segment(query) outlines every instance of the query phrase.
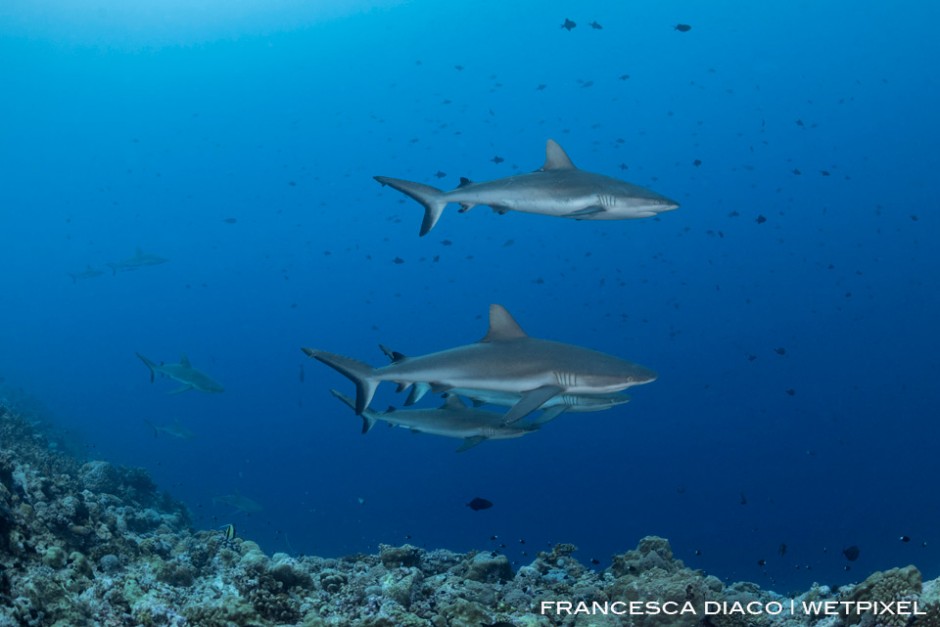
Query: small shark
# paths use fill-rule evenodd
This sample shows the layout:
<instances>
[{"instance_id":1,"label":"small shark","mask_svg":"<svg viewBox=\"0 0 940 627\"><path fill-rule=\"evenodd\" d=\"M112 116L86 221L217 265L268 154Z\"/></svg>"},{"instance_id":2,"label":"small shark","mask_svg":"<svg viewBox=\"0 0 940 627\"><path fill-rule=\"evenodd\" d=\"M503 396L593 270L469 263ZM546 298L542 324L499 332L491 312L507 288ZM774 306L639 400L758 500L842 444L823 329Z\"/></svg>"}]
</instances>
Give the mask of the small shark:
<instances>
[{"instance_id":1,"label":"small shark","mask_svg":"<svg viewBox=\"0 0 940 627\"><path fill-rule=\"evenodd\" d=\"M143 253L141 249L137 247L135 256L118 262L110 262L105 264L112 269L113 274L117 274L118 271L129 271L138 269L142 267L162 264L169 260L156 255L147 253Z\"/></svg>"},{"instance_id":2,"label":"small shark","mask_svg":"<svg viewBox=\"0 0 940 627\"><path fill-rule=\"evenodd\" d=\"M174 394L194 390L211 393L220 393L224 391L224 387L202 372L192 367L186 355L182 355L179 364L157 364L137 352L136 354L150 370L150 379L153 384L156 372L182 384L183 386L169 393Z\"/></svg>"},{"instance_id":3,"label":"small shark","mask_svg":"<svg viewBox=\"0 0 940 627\"><path fill-rule=\"evenodd\" d=\"M405 358L377 369L355 359L319 350L303 347L303 352L338 371L356 384L357 392L355 411L360 416L371 402L378 384L383 381L397 382L401 391L412 384L427 384L433 392L446 392L454 388L487 390L520 395L519 399L503 418L507 424L520 420L555 397L563 394L580 395L604 395L619 392L629 387L654 381L657 375L649 369L603 353L572 345L529 337L501 304L490 305L488 334L479 342L425 355Z\"/></svg>"},{"instance_id":4,"label":"small shark","mask_svg":"<svg viewBox=\"0 0 940 627\"><path fill-rule=\"evenodd\" d=\"M582 395L561 394L550 399L539 408L544 412L538 419L539 424L544 424L567 411L575 413L594 412L605 410L630 401L630 397L624 394ZM447 393L466 397L471 400L475 408L485 404L512 407L522 399L520 394L479 389L453 388ZM432 387L426 383L415 383L405 403L407 407L419 401ZM380 348L393 362L403 360L405 356L380 344Z\"/></svg>"},{"instance_id":5,"label":"small shark","mask_svg":"<svg viewBox=\"0 0 940 627\"><path fill-rule=\"evenodd\" d=\"M521 437L538 429L538 425L529 424L516 426L505 425L502 414L468 407L455 395L448 395L443 405L437 409L397 410L390 408L385 412L377 412L367 408L362 413L363 424L362 433L368 433L378 420L384 421L391 425L408 429L413 431L455 438L461 438L465 441L456 451L461 452L467 450L489 439L505 439ZM335 390L331 389L332 394L351 408L355 410L355 401Z\"/></svg>"},{"instance_id":6,"label":"small shark","mask_svg":"<svg viewBox=\"0 0 940 627\"><path fill-rule=\"evenodd\" d=\"M195 434L186 427L177 419L172 424L156 425L148 420L144 421L152 428L154 433L154 437L158 437L162 433L176 439L187 441L195 438Z\"/></svg>"},{"instance_id":7,"label":"small shark","mask_svg":"<svg viewBox=\"0 0 940 627\"><path fill-rule=\"evenodd\" d=\"M95 278L104 274L104 272L94 268L90 265L87 265L85 270L73 273L68 273L75 284L80 280Z\"/></svg>"},{"instance_id":8,"label":"small shark","mask_svg":"<svg viewBox=\"0 0 940 627\"><path fill-rule=\"evenodd\" d=\"M213 505L226 505L232 507L239 513L250 514L262 512L263 508L259 503L249 498L237 493L228 495L216 496L212 498Z\"/></svg>"},{"instance_id":9,"label":"small shark","mask_svg":"<svg viewBox=\"0 0 940 627\"><path fill-rule=\"evenodd\" d=\"M618 220L648 217L678 208L678 203L647 189L610 177L581 170L575 167L560 145L550 138L547 142L545 164L539 170L485 182L474 183L464 178L458 188L446 192L424 184L382 176L373 177L383 186L387 185L411 197L426 208L420 231L422 237L434 227L448 203L460 203L462 213L478 205L489 205L499 214L515 211L563 217L579 220Z\"/></svg>"}]
</instances>

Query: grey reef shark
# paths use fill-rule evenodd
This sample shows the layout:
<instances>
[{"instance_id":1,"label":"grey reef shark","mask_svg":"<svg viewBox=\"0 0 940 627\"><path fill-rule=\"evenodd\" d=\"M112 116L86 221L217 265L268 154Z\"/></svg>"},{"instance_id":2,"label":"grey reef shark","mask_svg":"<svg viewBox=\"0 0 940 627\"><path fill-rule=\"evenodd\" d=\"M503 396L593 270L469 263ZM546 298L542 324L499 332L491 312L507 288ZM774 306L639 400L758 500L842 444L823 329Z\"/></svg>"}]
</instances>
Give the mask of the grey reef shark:
<instances>
[{"instance_id":1,"label":"grey reef shark","mask_svg":"<svg viewBox=\"0 0 940 627\"><path fill-rule=\"evenodd\" d=\"M550 399L539 408L542 412L538 420L538 424L543 424L555 418L564 412L580 413L601 411L630 402L630 397L624 394L616 393L599 395L582 395L560 394ZM511 407L521 400L521 394L478 389L454 388L447 393L465 397L471 400L474 407L478 407L484 404ZM415 405L432 387L425 383L418 383L413 385L405 406ZM403 360L407 357L380 344L380 348L392 362Z\"/></svg>"},{"instance_id":2,"label":"grey reef shark","mask_svg":"<svg viewBox=\"0 0 940 627\"><path fill-rule=\"evenodd\" d=\"M158 373L181 384L183 386L169 393L174 394L192 390L196 390L209 393L220 393L224 391L223 386L204 373L194 368L185 354L181 356L180 362L176 364L158 364L140 354L136 354L150 370L150 382L154 382L155 374Z\"/></svg>"},{"instance_id":3,"label":"grey reef shark","mask_svg":"<svg viewBox=\"0 0 940 627\"><path fill-rule=\"evenodd\" d=\"M494 412L468 407L455 395L448 395L443 405L439 408L425 409L398 410L390 407L386 412L379 412L366 408L361 414L363 421L362 434L368 433L378 421L383 421L391 425L417 432L464 439L463 443L456 452L465 451L489 439L504 439L517 438L535 431L539 428L538 424L527 424L509 425L505 424L502 414ZM351 408L355 409L355 402L351 399L338 391L331 389L332 394Z\"/></svg>"},{"instance_id":4,"label":"grey reef shark","mask_svg":"<svg viewBox=\"0 0 940 627\"><path fill-rule=\"evenodd\" d=\"M389 186L409 196L425 207L425 213L419 234L424 237L435 226L447 204L459 203L462 213L478 205L489 206L500 214L515 211L563 217L578 220L619 220L649 217L678 208L678 203L646 188L610 177L576 168L560 145L550 138L547 142L545 163L539 170L484 182L474 183L464 178L456 189L446 192L425 184L383 176L374 177L380 184Z\"/></svg>"},{"instance_id":5,"label":"grey reef shark","mask_svg":"<svg viewBox=\"0 0 940 627\"><path fill-rule=\"evenodd\" d=\"M160 256L148 253L144 253L140 248L137 248L134 256L119 262L110 262L105 264L112 269L112 273L116 275L120 271L129 271L136 270L142 267L158 265L168 262L169 260Z\"/></svg>"},{"instance_id":6,"label":"grey reef shark","mask_svg":"<svg viewBox=\"0 0 940 627\"><path fill-rule=\"evenodd\" d=\"M316 349L302 348L304 353L338 371L356 384L355 412L361 416L369 405L380 382L389 381L397 383L400 391L412 385L427 385L429 390L439 394L454 389L486 390L518 395L519 399L503 417L506 425L522 419L559 395L611 395L630 387L655 381L657 374L647 368L603 353L573 345L529 337L501 304L492 304L489 313L489 331L479 342L425 355L404 358L378 368L351 358Z\"/></svg>"}]
</instances>

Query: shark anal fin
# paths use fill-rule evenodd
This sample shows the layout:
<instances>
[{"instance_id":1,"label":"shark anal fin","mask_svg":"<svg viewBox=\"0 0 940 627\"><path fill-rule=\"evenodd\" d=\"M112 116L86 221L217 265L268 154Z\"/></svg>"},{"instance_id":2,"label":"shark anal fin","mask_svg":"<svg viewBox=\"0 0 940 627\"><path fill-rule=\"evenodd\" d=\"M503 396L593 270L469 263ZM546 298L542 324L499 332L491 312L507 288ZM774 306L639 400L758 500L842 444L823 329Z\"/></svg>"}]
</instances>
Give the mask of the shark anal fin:
<instances>
[{"instance_id":1,"label":"shark anal fin","mask_svg":"<svg viewBox=\"0 0 940 627\"><path fill-rule=\"evenodd\" d=\"M459 214L460 213L465 213L471 209L476 206L476 203L465 202L464 203L460 203L460 209L458 209Z\"/></svg>"},{"instance_id":2,"label":"shark anal fin","mask_svg":"<svg viewBox=\"0 0 940 627\"><path fill-rule=\"evenodd\" d=\"M504 419L505 424L510 424L523 418L540 407L546 402L564 390L560 387L555 385L545 385L523 393L521 399L505 414Z\"/></svg>"},{"instance_id":3,"label":"shark anal fin","mask_svg":"<svg viewBox=\"0 0 940 627\"><path fill-rule=\"evenodd\" d=\"M431 388L429 384L422 382L416 382L413 386L411 391L405 402L405 406L411 406L418 402Z\"/></svg>"},{"instance_id":4,"label":"shark anal fin","mask_svg":"<svg viewBox=\"0 0 940 627\"><path fill-rule=\"evenodd\" d=\"M487 438L483 436L474 436L472 437L465 438L463 443L460 447L456 449L456 452L463 452L472 448L485 441Z\"/></svg>"}]
</instances>

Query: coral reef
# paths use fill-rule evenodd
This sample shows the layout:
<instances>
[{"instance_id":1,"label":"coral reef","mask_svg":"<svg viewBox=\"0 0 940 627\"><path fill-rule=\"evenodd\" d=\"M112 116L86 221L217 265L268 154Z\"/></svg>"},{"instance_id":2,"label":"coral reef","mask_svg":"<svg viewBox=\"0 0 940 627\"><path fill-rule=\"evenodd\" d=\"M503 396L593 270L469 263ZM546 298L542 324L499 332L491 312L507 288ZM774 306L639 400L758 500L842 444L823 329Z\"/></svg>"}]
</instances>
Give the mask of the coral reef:
<instances>
[{"instance_id":1,"label":"coral reef","mask_svg":"<svg viewBox=\"0 0 940 627\"><path fill-rule=\"evenodd\" d=\"M393 627L400 626L542 626L631 625L637 627L858 626L940 627L940 581L921 582L921 573L912 566L876 573L858 585L835 590L818 585L793 600L747 583L726 584L675 559L668 541L654 536L641 539L636 549L614 557L610 567L599 573L573 559L575 546L561 543L514 572L504 554L484 551L461 554L412 546L381 546L378 554L334 559L266 554L251 540L226 538L217 531L193 531L184 506L158 490L145 472L94 460L83 464L51 447L27 422L0 406L0 627L16 625L266 626L273 625ZM920 602L921 616L854 612L848 604L870 601ZM773 612L792 603L800 609L807 603L832 603L830 610Z\"/></svg>"}]
</instances>

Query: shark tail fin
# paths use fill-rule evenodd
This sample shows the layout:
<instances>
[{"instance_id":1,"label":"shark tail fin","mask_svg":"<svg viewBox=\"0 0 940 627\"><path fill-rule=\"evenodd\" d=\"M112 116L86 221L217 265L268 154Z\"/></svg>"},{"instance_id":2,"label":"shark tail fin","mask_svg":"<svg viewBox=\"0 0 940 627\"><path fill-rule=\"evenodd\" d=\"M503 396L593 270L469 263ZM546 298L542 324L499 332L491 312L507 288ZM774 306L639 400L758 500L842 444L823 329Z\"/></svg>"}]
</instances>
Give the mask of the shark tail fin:
<instances>
[{"instance_id":1,"label":"shark tail fin","mask_svg":"<svg viewBox=\"0 0 940 627\"><path fill-rule=\"evenodd\" d=\"M373 368L367 364L351 358L323 351L306 348L302 348L303 353L331 367L351 380L356 384L357 394L354 408L357 415L361 416L371 402L379 382L375 378Z\"/></svg>"},{"instance_id":2,"label":"shark tail fin","mask_svg":"<svg viewBox=\"0 0 940 627\"><path fill-rule=\"evenodd\" d=\"M150 380L153 384L155 377L155 372L154 367L155 369L156 364L139 353L135 353L143 362L148 368L150 371Z\"/></svg>"},{"instance_id":3,"label":"shark tail fin","mask_svg":"<svg viewBox=\"0 0 940 627\"><path fill-rule=\"evenodd\" d=\"M375 413L367 409L363 411L362 418L362 434L366 434L373 428L377 421L374 414ZM332 388L330 391L332 395L354 410L355 410L355 402L347 396Z\"/></svg>"},{"instance_id":4,"label":"shark tail fin","mask_svg":"<svg viewBox=\"0 0 940 627\"><path fill-rule=\"evenodd\" d=\"M434 187L414 182L382 176L374 176L375 180L384 186L389 186L405 194L423 205L426 210L419 234L423 237L435 226L448 202L443 191Z\"/></svg>"}]
</instances>

